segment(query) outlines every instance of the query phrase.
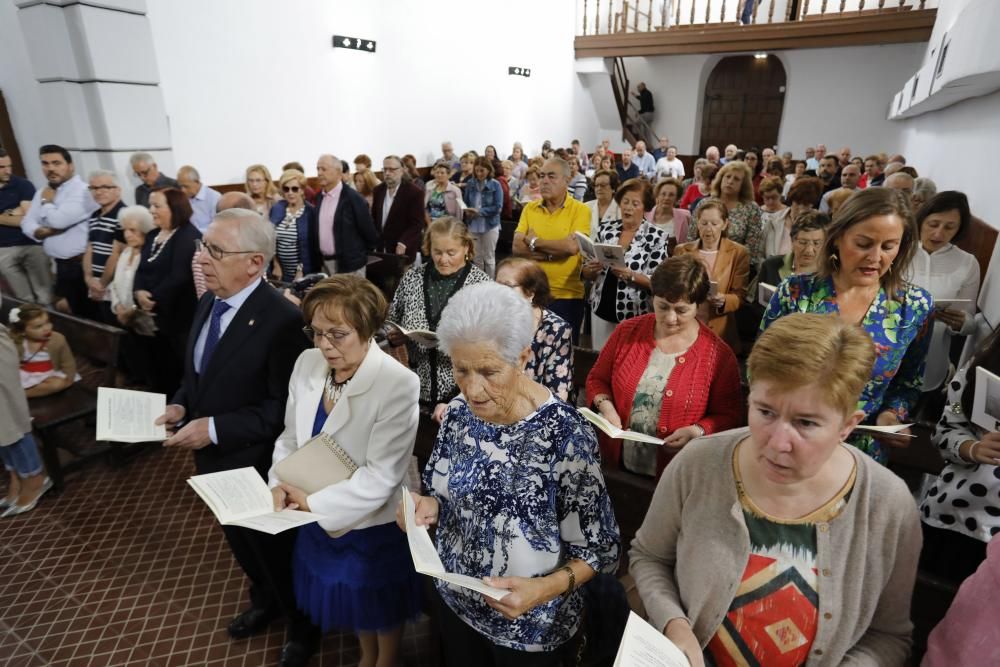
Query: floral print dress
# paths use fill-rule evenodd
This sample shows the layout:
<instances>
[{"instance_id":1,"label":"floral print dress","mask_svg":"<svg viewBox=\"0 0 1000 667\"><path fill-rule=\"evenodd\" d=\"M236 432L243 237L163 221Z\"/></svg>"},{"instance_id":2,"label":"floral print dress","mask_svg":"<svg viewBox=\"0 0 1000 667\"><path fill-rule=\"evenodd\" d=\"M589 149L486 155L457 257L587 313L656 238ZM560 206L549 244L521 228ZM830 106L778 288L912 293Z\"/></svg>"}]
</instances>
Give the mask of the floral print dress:
<instances>
[{"instance_id":1,"label":"floral print dress","mask_svg":"<svg viewBox=\"0 0 1000 667\"><path fill-rule=\"evenodd\" d=\"M545 309L531 345L531 355L527 362L525 369L525 374L547 388L558 398L570 403L573 392L573 356L572 329L568 322L558 315Z\"/></svg>"},{"instance_id":2,"label":"floral print dress","mask_svg":"<svg viewBox=\"0 0 1000 667\"><path fill-rule=\"evenodd\" d=\"M620 555L620 534L601 470L600 457L593 429L575 409L551 397L522 420L504 426L477 419L463 397L451 401L422 478L428 494L440 502L436 547L446 571L473 576L544 576L569 560L581 559L598 573L615 573ZM433 582L444 601L462 620L494 644L520 651L552 651L573 637L582 622L583 597L579 589L564 600L557 598L536 606L510 621L484 602L484 595L437 580Z\"/></svg>"},{"instance_id":3,"label":"floral print dress","mask_svg":"<svg viewBox=\"0 0 1000 667\"><path fill-rule=\"evenodd\" d=\"M896 293L894 300L889 299L884 289L880 289L860 324L874 342L877 354L871 379L864 385L857 407L865 412L864 424L873 424L882 411L892 411L904 423L920 396L927 353L930 341L929 327L933 305L932 298L926 290L908 283ZM761 331L786 314L801 312L838 315L839 311L832 277L819 277L813 274L791 275L779 285L766 310L760 326ZM884 464L888 461L888 450L870 435L855 431L847 441Z\"/></svg>"}]
</instances>

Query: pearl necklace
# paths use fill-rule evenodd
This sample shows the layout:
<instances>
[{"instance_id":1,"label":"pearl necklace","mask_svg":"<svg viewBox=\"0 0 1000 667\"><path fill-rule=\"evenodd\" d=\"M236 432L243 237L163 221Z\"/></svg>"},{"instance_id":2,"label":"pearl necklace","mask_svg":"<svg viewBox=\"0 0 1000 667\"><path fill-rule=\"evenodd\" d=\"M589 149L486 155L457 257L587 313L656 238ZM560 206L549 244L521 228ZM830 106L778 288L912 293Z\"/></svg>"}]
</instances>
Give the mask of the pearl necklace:
<instances>
[{"instance_id":1,"label":"pearl necklace","mask_svg":"<svg viewBox=\"0 0 1000 667\"><path fill-rule=\"evenodd\" d=\"M353 377L353 376L344 381L339 383L334 380L334 376L335 372L332 368L329 372L325 382L325 393L327 398L332 404L336 404L346 387Z\"/></svg>"},{"instance_id":2,"label":"pearl necklace","mask_svg":"<svg viewBox=\"0 0 1000 667\"><path fill-rule=\"evenodd\" d=\"M162 232L154 239L152 246L152 251L150 256L147 261L151 262L155 261L165 247L166 243L169 241L173 234L173 229L166 236L166 237L161 240Z\"/></svg>"}]
</instances>

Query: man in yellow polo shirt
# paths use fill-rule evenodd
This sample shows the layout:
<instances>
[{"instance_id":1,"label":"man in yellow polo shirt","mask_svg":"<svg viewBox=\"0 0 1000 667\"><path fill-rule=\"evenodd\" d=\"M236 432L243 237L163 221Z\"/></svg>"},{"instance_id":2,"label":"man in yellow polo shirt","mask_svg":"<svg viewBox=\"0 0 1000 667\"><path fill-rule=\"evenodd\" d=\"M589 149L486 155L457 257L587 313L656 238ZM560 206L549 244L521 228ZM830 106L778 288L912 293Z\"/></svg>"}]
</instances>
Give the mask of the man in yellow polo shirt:
<instances>
[{"instance_id":1,"label":"man in yellow polo shirt","mask_svg":"<svg viewBox=\"0 0 1000 667\"><path fill-rule=\"evenodd\" d=\"M584 287L580 274L581 260L574 231L590 236L590 208L568 196L568 185L573 173L573 165L559 158L551 158L545 162L542 168L540 191L542 198L525 205L513 240L513 254L535 260L547 275L554 301L547 307L571 324L575 344L578 340L585 308Z\"/></svg>"}]
</instances>

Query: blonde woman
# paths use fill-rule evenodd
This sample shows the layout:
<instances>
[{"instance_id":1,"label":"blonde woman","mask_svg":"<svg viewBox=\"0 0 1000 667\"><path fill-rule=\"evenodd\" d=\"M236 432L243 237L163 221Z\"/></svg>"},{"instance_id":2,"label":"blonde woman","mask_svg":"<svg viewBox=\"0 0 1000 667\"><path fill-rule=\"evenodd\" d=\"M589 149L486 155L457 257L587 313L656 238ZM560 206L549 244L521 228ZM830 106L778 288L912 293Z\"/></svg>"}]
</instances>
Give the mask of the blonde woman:
<instances>
[{"instance_id":1,"label":"blonde woman","mask_svg":"<svg viewBox=\"0 0 1000 667\"><path fill-rule=\"evenodd\" d=\"M255 210L266 219L269 215L270 209L280 198L278 190L267 167L261 164L254 164L246 169L246 191L253 201Z\"/></svg>"},{"instance_id":2,"label":"blonde woman","mask_svg":"<svg viewBox=\"0 0 1000 667\"><path fill-rule=\"evenodd\" d=\"M280 187L284 198L273 206L270 213L270 220L276 229L276 250L271 269L272 274L276 279L291 282L297 273L305 275L322 270L322 259L318 251L318 221L315 207L306 200L306 177L301 171L290 169L283 172L280 179Z\"/></svg>"}]
</instances>

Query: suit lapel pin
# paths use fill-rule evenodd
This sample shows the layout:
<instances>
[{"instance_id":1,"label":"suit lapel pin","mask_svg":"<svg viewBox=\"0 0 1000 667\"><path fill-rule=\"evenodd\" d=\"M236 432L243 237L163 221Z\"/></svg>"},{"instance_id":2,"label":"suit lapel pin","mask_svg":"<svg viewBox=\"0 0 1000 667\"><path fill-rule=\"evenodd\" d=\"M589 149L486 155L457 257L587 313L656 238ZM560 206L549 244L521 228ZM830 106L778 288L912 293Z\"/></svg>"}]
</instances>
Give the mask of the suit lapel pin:
<instances>
[{"instance_id":1,"label":"suit lapel pin","mask_svg":"<svg viewBox=\"0 0 1000 667\"><path fill-rule=\"evenodd\" d=\"M254 319L250 319L248 323L249 326L253 326L255 322L255 320Z\"/></svg>"}]
</instances>

